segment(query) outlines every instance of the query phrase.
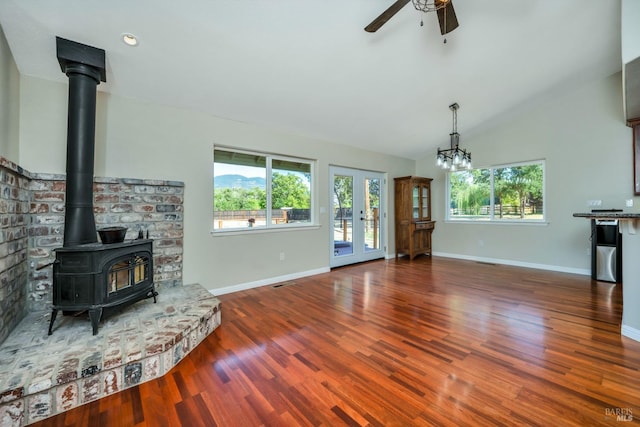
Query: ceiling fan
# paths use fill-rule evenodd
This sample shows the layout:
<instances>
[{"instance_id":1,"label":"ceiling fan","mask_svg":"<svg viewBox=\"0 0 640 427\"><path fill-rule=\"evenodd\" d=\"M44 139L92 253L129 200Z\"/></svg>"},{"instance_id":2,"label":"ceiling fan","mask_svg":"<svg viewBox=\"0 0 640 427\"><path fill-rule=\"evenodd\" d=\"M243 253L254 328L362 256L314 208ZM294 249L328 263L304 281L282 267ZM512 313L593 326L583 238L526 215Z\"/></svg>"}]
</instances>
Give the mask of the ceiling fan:
<instances>
[{"instance_id":1,"label":"ceiling fan","mask_svg":"<svg viewBox=\"0 0 640 427\"><path fill-rule=\"evenodd\" d=\"M423 12L430 12L434 11L437 13L441 34L444 35L452 31L458 27L458 21L452 4L452 0L397 0L391 6L364 28L368 32L375 32L379 29L408 3L411 1L416 9Z\"/></svg>"}]
</instances>

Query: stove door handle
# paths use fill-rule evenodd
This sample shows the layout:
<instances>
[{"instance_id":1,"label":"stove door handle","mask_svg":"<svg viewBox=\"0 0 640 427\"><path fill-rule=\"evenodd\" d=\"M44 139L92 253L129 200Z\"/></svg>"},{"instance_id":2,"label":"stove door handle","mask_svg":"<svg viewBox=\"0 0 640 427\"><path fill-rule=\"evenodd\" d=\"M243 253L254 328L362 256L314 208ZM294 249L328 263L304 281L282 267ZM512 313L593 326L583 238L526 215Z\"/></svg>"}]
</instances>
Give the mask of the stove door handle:
<instances>
[{"instance_id":1,"label":"stove door handle","mask_svg":"<svg viewBox=\"0 0 640 427\"><path fill-rule=\"evenodd\" d=\"M54 264L56 264L60 262L59 260L56 260L47 264L45 264L36 268L36 271L38 271L42 269L46 268Z\"/></svg>"}]
</instances>

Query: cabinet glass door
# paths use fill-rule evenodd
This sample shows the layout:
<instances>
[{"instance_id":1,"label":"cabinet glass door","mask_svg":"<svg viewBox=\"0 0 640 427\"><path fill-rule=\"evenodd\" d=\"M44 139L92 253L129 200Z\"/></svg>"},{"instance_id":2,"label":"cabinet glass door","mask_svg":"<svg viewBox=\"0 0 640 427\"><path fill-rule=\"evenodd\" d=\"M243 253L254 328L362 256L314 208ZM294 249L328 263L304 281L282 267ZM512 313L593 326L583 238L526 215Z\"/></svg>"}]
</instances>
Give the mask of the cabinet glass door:
<instances>
[{"instance_id":1,"label":"cabinet glass door","mask_svg":"<svg viewBox=\"0 0 640 427\"><path fill-rule=\"evenodd\" d=\"M424 219L429 219L429 191L428 187L424 186L421 186L421 190L422 194L421 195L422 209L421 218Z\"/></svg>"},{"instance_id":2,"label":"cabinet glass door","mask_svg":"<svg viewBox=\"0 0 640 427\"><path fill-rule=\"evenodd\" d=\"M413 219L419 219L420 217L420 186L417 185L413 187L412 194L412 215Z\"/></svg>"}]
</instances>

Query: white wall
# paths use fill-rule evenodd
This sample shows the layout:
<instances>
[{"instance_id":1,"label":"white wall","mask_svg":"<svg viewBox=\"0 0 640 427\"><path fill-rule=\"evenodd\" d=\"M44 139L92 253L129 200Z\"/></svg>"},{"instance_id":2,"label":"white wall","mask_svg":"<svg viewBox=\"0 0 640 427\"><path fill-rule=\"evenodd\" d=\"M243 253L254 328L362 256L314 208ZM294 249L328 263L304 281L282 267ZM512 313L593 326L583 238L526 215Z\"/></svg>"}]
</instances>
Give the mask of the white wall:
<instances>
[{"instance_id":1,"label":"white wall","mask_svg":"<svg viewBox=\"0 0 640 427\"><path fill-rule=\"evenodd\" d=\"M414 174L414 162L221 119L203 114L99 93L95 173L99 176L168 179L185 182L185 228L184 283L198 282L209 288L221 288L327 268L329 264L328 214L320 215L321 228L311 230L219 237L211 236L211 204L212 148L214 143L318 159L318 206L329 207L328 168L330 164L388 172L390 177ZM640 203L633 195L631 129L625 126L622 113L621 75L617 74L532 109L497 128L469 138L465 137L464 116L459 117L462 144L473 152L475 167L537 159L546 159L546 201L549 224L542 226L455 224L444 222L445 175L434 167L432 153L417 162L415 174L433 177L433 216L437 223L434 237L435 254L498 260L586 274L590 270L588 220L572 218L572 213L588 211L587 200L601 199L604 207L623 207L626 199L633 198L638 212ZM20 166L32 172L64 173L65 165L67 86L22 75L20 82ZM392 209L387 209L389 216L388 253L394 253ZM285 261L279 261L279 252L286 252Z\"/></svg>"},{"instance_id":2,"label":"white wall","mask_svg":"<svg viewBox=\"0 0 640 427\"><path fill-rule=\"evenodd\" d=\"M640 25L638 25L640 18L640 2L637 0L622 0L621 9L621 35L622 63L624 64L628 63L640 56Z\"/></svg>"},{"instance_id":3,"label":"white wall","mask_svg":"<svg viewBox=\"0 0 640 427\"><path fill-rule=\"evenodd\" d=\"M473 137L465 138L464 115L459 116L458 128L461 134L461 146L472 151L475 167L541 159L546 161L546 202L548 224L541 226L445 223L445 173L435 167L434 152L417 162L417 173L435 178L433 188L433 215L437 223L433 237L435 253L482 259L492 259L518 264L586 274L590 272L589 240L590 228L589 221L572 217L573 212L588 212L587 200L602 200L602 208L625 208L625 199L635 199L634 211L640 211L640 199L634 197L633 175L632 132L625 124L622 108L621 73L591 84L572 93L534 107L527 112L512 118L508 123Z\"/></svg>"},{"instance_id":4,"label":"white wall","mask_svg":"<svg viewBox=\"0 0 640 427\"><path fill-rule=\"evenodd\" d=\"M177 180L185 183L184 283L199 283L210 289L228 287L329 268L329 241L328 214L320 215L320 228L307 230L220 237L211 235L212 223L212 149L215 144L316 159L318 163L317 192L319 207L329 208L329 183L328 168L330 164L386 172L390 177L413 174L415 164L413 160L392 157L222 119L199 113L98 93L95 174L99 176ZM21 106L20 165L31 172L65 173L67 85L21 76ZM279 261L279 252L285 252L285 261ZM393 227L389 227L389 239L393 240ZM391 225L393 209L387 209ZM388 252L393 253L392 243Z\"/></svg>"},{"instance_id":5,"label":"white wall","mask_svg":"<svg viewBox=\"0 0 640 427\"><path fill-rule=\"evenodd\" d=\"M2 29L0 27L0 101L0 142L0 155L16 163L19 161L19 139L18 135L19 111L19 74Z\"/></svg>"}]
</instances>

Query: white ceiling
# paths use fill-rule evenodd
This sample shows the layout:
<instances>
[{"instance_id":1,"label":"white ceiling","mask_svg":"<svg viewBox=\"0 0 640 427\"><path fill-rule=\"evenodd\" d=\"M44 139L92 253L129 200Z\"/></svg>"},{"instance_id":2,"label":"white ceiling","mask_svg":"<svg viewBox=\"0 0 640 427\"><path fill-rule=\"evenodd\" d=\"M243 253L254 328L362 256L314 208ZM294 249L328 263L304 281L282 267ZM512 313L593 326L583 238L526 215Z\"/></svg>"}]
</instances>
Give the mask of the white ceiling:
<instances>
[{"instance_id":1,"label":"white ceiling","mask_svg":"<svg viewBox=\"0 0 640 427\"><path fill-rule=\"evenodd\" d=\"M507 119L511 113L553 94L611 75L621 69L620 36L620 0L453 0L460 27L448 35L444 44L434 13L421 14L410 3L374 34L362 30L395 0L178 0L0 0L0 22L21 74L62 82L67 81L56 60L55 35L106 50L107 80L98 89L118 95L202 111L225 118L414 159L447 144L451 126L450 103L459 102L458 129L463 138ZM139 47L127 47L119 36L127 31L139 37Z\"/></svg>"}]
</instances>

